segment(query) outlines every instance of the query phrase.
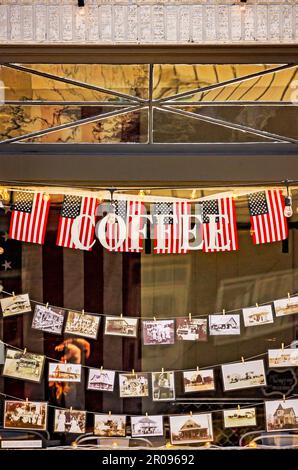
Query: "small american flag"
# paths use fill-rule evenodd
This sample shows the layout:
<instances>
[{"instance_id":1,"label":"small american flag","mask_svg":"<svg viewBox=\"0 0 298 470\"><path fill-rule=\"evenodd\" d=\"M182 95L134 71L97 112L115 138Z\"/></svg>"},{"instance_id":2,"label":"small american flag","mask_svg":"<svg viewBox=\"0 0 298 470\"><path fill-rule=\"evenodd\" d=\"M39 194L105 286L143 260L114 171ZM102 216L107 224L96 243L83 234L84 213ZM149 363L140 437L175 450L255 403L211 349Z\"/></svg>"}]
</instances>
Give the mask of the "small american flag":
<instances>
[{"instance_id":1,"label":"small american flag","mask_svg":"<svg viewBox=\"0 0 298 470\"><path fill-rule=\"evenodd\" d=\"M139 233L135 239L132 238L132 229L133 231L132 221L134 217L145 213L145 206L143 201L137 201L116 200L112 202L113 211L109 216L110 218L106 227L106 240L110 247L109 251L122 252L139 252L143 251L143 235ZM126 235L125 239L120 246L117 246L120 239L119 222L112 216L116 215L122 218L126 227ZM144 219L140 217L139 224L139 230L144 226Z\"/></svg>"},{"instance_id":2,"label":"small american flag","mask_svg":"<svg viewBox=\"0 0 298 470\"><path fill-rule=\"evenodd\" d=\"M9 234L10 238L21 241L42 244L44 243L44 239L50 204L50 199L42 193L17 192L15 196L15 201L12 207L12 211Z\"/></svg>"},{"instance_id":3,"label":"small american flag","mask_svg":"<svg viewBox=\"0 0 298 470\"><path fill-rule=\"evenodd\" d=\"M96 210L98 203L96 198L92 197L84 197L73 195L65 195L59 220L57 240L56 244L63 247L76 249L75 243L72 239L72 227L75 219L79 216L83 216L80 226L79 240L84 246L88 247L94 242L94 237L95 227L91 220L96 214Z\"/></svg>"},{"instance_id":4,"label":"small american flag","mask_svg":"<svg viewBox=\"0 0 298 470\"><path fill-rule=\"evenodd\" d=\"M238 249L237 227L236 223L235 204L233 197L226 197L212 200L207 200L200 203L202 219L202 228L203 250L205 252L210 252L233 251ZM210 220L209 215L219 215L215 219L217 232L216 234L215 243L216 247L210 247L211 238L210 237Z\"/></svg>"},{"instance_id":5,"label":"small american flag","mask_svg":"<svg viewBox=\"0 0 298 470\"><path fill-rule=\"evenodd\" d=\"M249 207L251 226L251 231L254 245L255 244L269 243L286 239L288 236L288 230L287 221L284 215L284 209L285 205L284 198L281 190L268 190L250 194L248 198L249 202Z\"/></svg>"},{"instance_id":6,"label":"small american flag","mask_svg":"<svg viewBox=\"0 0 298 470\"><path fill-rule=\"evenodd\" d=\"M191 215L191 206L189 202L177 201L179 202L158 202L153 205L153 219L155 224L154 233L154 252L159 254L180 253L187 253L188 249L182 248L184 240L183 225L184 221L182 215ZM164 226L165 225L167 230L164 244L164 248L158 248L158 233L156 216L164 215L168 216L163 219ZM190 219L187 220L190 227Z\"/></svg>"}]
</instances>

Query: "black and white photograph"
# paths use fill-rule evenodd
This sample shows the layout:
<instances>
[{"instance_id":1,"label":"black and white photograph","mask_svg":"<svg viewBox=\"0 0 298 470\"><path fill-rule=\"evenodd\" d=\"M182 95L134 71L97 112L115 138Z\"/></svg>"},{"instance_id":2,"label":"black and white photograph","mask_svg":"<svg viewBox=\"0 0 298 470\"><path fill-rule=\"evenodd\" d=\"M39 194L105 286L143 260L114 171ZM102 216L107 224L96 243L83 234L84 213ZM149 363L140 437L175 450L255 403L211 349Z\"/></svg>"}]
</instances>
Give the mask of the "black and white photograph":
<instances>
[{"instance_id":1,"label":"black and white photograph","mask_svg":"<svg viewBox=\"0 0 298 470\"><path fill-rule=\"evenodd\" d=\"M31 312L31 306L29 296L28 294L23 294L19 295L6 297L0 300L0 301L3 317L7 317L15 315L22 314L29 312Z\"/></svg>"},{"instance_id":2,"label":"black and white photograph","mask_svg":"<svg viewBox=\"0 0 298 470\"><path fill-rule=\"evenodd\" d=\"M39 383L41 381L45 360L45 356L25 351L21 351L7 348L4 366L2 374L4 376L22 380L27 381L35 382Z\"/></svg>"},{"instance_id":3,"label":"black and white photograph","mask_svg":"<svg viewBox=\"0 0 298 470\"><path fill-rule=\"evenodd\" d=\"M291 348L293 349L287 348L282 348L280 349L269 349L268 352L268 364L270 368L289 367L298 367L298 348Z\"/></svg>"},{"instance_id":4,"label":"black and white photograph","mask_svg":"<svg viewBox=\"0 0 298 470\"><path fill-rule=\"evenodd\" d=\"M187 393L210 391L215 390L214 373L213 369L204 369L206 370L201 370L183 371L183 376L184 392Z\"/></svg>"},{"instance_id":5,"label":"black and white photograph","mask_svg":"<svg viewBox=\"0 0 298 470\"><path fill-rule=\"evenodd\" d=\"M168 371L164 372L152 372L152 395L153 401L170 401L175 400L175 392L174 371Z\"/></svg>"},{"instance_id":6,"label":"black and white photograph","mask_svg":"<svg viewBox=\"0 0 298 470\"><path fill-rule=\"evenodd\" d=\"M97 339L98 330L101 318L100 316L93 315L80 312L69 311L67 317L64 333L93 339Z\"/></svg>"},{"instance_id":7,"label":"black and white photograph","mask_svg":"<svg viewBox=\"0 0 298 470\"><path fill-rule=\"evenodd\" d=\"M240 314L234 314L232 315L228 314L214 314L209 316L209 334L213 336L218 335L240 335Z\"/></svg>"},{"instance_id":8,"label":"black and white photograph","mask_svg":"<svg viewBox=\"0 0 298 470\"><path fill-rule=\"evenodd\" d=\"M63 327L65 315L65 310L50 306L48 307L41 305L36 305L33 318L32 324L32 328L38 330L45 332L50 333L61 335Z\"/></svg>"},{"instance_id":9,"label":"black and white photograph","mask_svg":"<svg viewBox=\"0 0 298 470\"><path fill-rule=\"evenodd\" d=\"M115 375L115 371L94 368L90 368L89 371L87 388L88 390L101 391L113 392L114 388Z\"/></svg>"},{"instance_id":10,"label":"black and white photograph","mask_svg":"<svg viewBox=\"0 0 298 470\"><path fill-rule=\"evenodd\" d=\"M175 340L175 323L173 319L171 320L148 320L142 322L143 340L143 345L167 345L174 344Z\"/></svg>"},{"instance_id":11,"label":"black and white photograph","mask_svg":"<svg viewBox=\"0 0 298 470\"><path fill-rule=\"evenodd\" d=\"M264 324L268 324L273 323L273 313L272 306L270 305L264 305L262 306L258 306L249 308L245 308L241 311L243 311L243 318L245 327L256 326Z\"/></svg>"},{"instance_id":12,"label":"black and white photograph","mask_svg":"<svg viewBox=\"0 0 298 470\"><path fill-rule=\"evenodd\" d=\"M7 400L4 407L4 416L3 427L7 429L15 429L34 430L38 430L43 431L47 429L47 412L48 408L46 402L25 401L21 401Z\"/></svg>"},{"instance_id":13,"label":"black and white photograph","mask_svg":"<svg viewBox=\"0 0 298 470\"><path fill-rule=\"evenodd\" d=\"M126 437L126 416L122 415L110 414L94 414L94 434L98 436L105 437Z\"/></svg>"},{"instance_id":14,"label":"black and white photograph","mask_svg":"<svg viewBox=\"0 0 298 470\"><path fill-rule=\"evenodd\" d=\"M84 434L86 427L86 413L85 411L69 409L55 409L54 422L54 432L59 433L65 433Z\"/></svg>"},{"instance_id":15,"label":"black and white photograph","mask_svg":"<svg viewBox=\"0 0 298 470\"><path fill-rule=\"evenodd\" d=\"M265 405L266 425L268 432L277 431L289 431L293 430L298 429L298 399L288 399L286 400L281 400L265 401Z\"/></svg>"},{"instance_id":16,"label":"black and white photograph","mask_svg":"<svg viewBox=\"0 0 298 470\"><path fill-rule=\"evenodd\" d=\"M66 363L50 362L48 365L49 369L48 376L48 382L81 382L81 365L79 364Z\"/></svg>"},{"instance_id":17,"label":"black and white photograph","mask_svg":"<svg viewBox=\"0 0 298 470\"><path fill-rule=\"evenodd\" d=\"M164 433L163 428L163 416L159 415L150 416L147 415L143 416L131 416L131 437L148 437L163 436Z\"/></svg>"},{"instance_id":18,"label":"black and white photograph","mask_svg":"<svg viewBox=\"0 0 298 470\"><path fill-rule=\"evenodd\" d=\"M263 360L254 360L252 361L248 361L236 363L226 364L221 366L223 379L224 389L226 391L256 387L261 387L266 386L266 377Z\"/></svg>"},{"instance_id":19,"label":"black and white photograph","mask_svg":"<svg viewBox=\"0 0 298 470\"><path fill-rule=\"evenodd\" d=\"M213 436L212 417L211 413L201 413L203 414L198 414L174 416L170 416L170 432L171 442L173 445L186 444L190 444L204 442L209 442L213 440Z\"/></svg>"},{"instance_id":20,"label":"black and white photograph","mask_svg":"<svg viewBox=\"0 0 298 470\"><path fill-rule=\"evenodd\" d=\"M176 319L176 336L178 340L183 341L207 341L207 318L198 318L180 317Z\"/></svg>"},{"instance_id":21,"label":"black and white photograph","mask_svg":"<svg viewBox=\"0 0 298 470\"><path fill-rule=\"evenodd\" d=\"M119 336L130 337L136 338L138 331L138 319L136 318L127 317L119 316L120 317L114 316L109 316L105 318L105 335Z\"/></svg>"},{"instance_id":22,"label":"black and white photograph","mask_svg":"<svg viewBox=\"0 0 298 470\"><path fill-rule=\"evenodd\" d=\"M223 410L224 426L225 428L244 427L256 426L257 422L256 421L256 410L255 406L250 408L239 408L233 409Z\"/></svg>"},{"instance_id":23,"label":"black and white photograph","mask_svg":"<svg viewBox=\"0 0 298 470\"><path fill-rule=\"evenodd\" d=\"M275 300L274 302L274 306L276 317L280 317L298 313L298 296L293 296L295 297L289 297L281 299Z\"/></svg>"},{"instance_id":24,"label":"black and white photograph","mask_svg":"<svg viewBox=\"0 0 298 470\"><path fill-rule=\"evenodd\" d=\"M119 374L119 389L121 398L145 397L149 396L148 373L144 373L140 372L141 373L127 373Z\"/></svg>"}]
</instances>

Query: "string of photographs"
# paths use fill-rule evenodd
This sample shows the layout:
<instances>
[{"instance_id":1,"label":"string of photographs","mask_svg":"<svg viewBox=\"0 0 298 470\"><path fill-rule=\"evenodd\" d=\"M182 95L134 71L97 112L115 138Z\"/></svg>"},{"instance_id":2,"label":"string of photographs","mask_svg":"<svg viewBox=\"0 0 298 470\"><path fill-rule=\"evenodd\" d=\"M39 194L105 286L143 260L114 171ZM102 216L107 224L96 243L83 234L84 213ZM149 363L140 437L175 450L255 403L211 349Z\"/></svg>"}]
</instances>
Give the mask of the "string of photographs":
<instances>
[{"instance_id":1,"label":"string of photographs","mask_svg":"<svg viewBox=\"0 0 298 470\"><path fill-rule=\"evenodd\" d=\"M58 335L66 334L80 336L92 339L97 339L101 318L105 318L104 331L105 335L137 338L139 331L139 322L141 326L142 336L144 346L165 345L171 345L178 341L184 341L203 342L208 340L208 327L210 336L241 335L241 315L235 310L231 311L206 315L192 315L163 319L153 317L153 319L143 319L143 317L111 316L103 314L87 313L64 308L56 307L30 300L28 294L17 295L2 291L8 296L0 300L3 318L27 313L32 311L31 302L35 304L32 324L32 328L41 331ZM244 327L251 327L274 323L274 312L276 318L298 313L298 295L288 293L287 297L274 300L265 304L239 309L242 313Z\"/></svg>"},{"instance_id":2,"label":"string of photographs","mask_svg":"<svg viewBox=\"0 0 298 470\"><path fill-rule=\"evenodd\" d=\"M194 413L175 415L148 415L130 416L118 414L101 414L93 412L94 418L92 427L87 425L87 411L53 407L46 402L23 400L16 400L13 396L14 400L5 400L3 424L4 429L17 430L26 430L47 431L49 406L54 408L54 422L53 429L54 433L60 433L83 434L92 429L94 435L102 437L126 437L129 431L132 438L147 437L165 437L166 433L165 419L168 419L171 445L191 444L212 442L214 438L212 417L214 413L222 412L224 428L257 427L257 406L265 405L265 414L266 428L269 432L298 430L298 399L292 398L285 400L272 400L243 407L232 408L223 410L216 410L206 413ZM10 396L0 393L6 398Z\"/></svg>"}]
</instances>

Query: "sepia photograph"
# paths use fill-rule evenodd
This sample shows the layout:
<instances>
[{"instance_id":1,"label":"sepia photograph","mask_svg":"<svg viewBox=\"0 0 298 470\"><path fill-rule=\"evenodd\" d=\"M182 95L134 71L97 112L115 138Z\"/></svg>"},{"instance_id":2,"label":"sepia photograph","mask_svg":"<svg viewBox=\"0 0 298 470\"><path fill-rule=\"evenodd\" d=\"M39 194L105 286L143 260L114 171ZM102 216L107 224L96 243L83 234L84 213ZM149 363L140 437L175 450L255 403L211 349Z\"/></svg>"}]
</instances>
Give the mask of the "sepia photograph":
<instances>
[{"instance_id":1,"label":"sepia photograph","mask_svg":"<svg viewBox=\"0 0 298 470\"><path fill-rule=\"evenodd\" d=\"M105 335L123 336L128 337L137 337L138 329L138 318L122 317L124 316L115 317L117 316L105 317Z\"/></svg>"},{"instance_id":2,"label":"sepia photograph","mask_svg":"<svg viewBox=\"0 0 298 470\"><path fill-rule=\"evenodd\" d=\"M239 408L235 409L223 410L224 426L226 428L243 427L256 426L256 408L252 407L253 408L245 408L243 409Z\"/></svg>"},{"instance_id":3,"label":"sepia photograph","mask_svg":"<svg viewBox=\"0 0 298 470\"><path fill-rule=\"evenodd\" d=\"M163 428L163 416L159 415L151 416L146 415L144 416L131 416L131 437L146 437L163 436L164 433Z\"/></svg>"},{"instance_id":4,"label":"sepia photograph","mask_svg":"<svg viewBox=\"0 0 298 470\"><path fill-rule=\"evenodd\" d=\"M215 390L214 373L213 369L206 369L204 370L183 371L183 376L184 392L187 393L207 391Z\"/></svg>"},{"instance_id":5,"label":"sepia photograph","mask_svg":"<svg viewBox=\"0 0 298 470\"><path fill-rule=\"evenodd\" d=\"M6 297L0 300L0 301L3 317L13 316L14 315L23 314L27 312L31 312L31 306L29 296L28 294L21 294L23 295L19 295Z\"/></svg>"},{"instance_id":6,"label":"sepia photograph","mask_svg":"<svg viewBox=\"0 0 298 470\"><path fill-rule=\"evenodd\" d=\"M204 442L209 442L213 440L212 416L211 413L206 413L202 414L198 414L175 416L170 416L170 432L171 442L173 445L186 444L190 444Z\"/></svg>"},{"instance_id":7,"label":"sepia photograph","mask_svg":"<svg viewBox=\"0 0 298 470\"><path fill-rule=\"evenodd\" d=\"M122 415L106 414L94 414L94 434L98 436L105 437L125 437L126 433L126 416Z\"/></svg>"},{"instance_id":8,"label":"sepia photograph","mask_svg":"<svg viewBox=\"0 0 298 470\"><path fill-rule=\"evenodd\" d=\"M291 297L275 300L274 302L274 306L276 317L286 316L291 314L295 314L298 313L298 296L293 296L295 297Z\"/></svg>"},{"instance_id":9,"label":"sepia photograph","mask_svg":"<svg viewBox=\"0 0 298 470\"><path fill-rule=\"evenodd\" d=\"M89 371L87 388L88 390L113 392L114 388L115 375L115 371L101 369L91 368L90 367Z\"/></svg>"},{"instance_id":10,"label":"sepia photograph","mask_svg":"<svg viewBox=\"0 0 298 470\"><path fill-rule=\"evenodd\" d=\"M266 386L266 378L263 360L255 360L251 361L243 362L227 364L221 366L223 379L224 389L226 391L248 388Z\"/></svg>"},{"instance_id":11,"label":"sepia photograph","mask_svg":"<svg viewBox=\"0 0 298 470\"><path fill-rule=\"evenodd\" d=\"M6 400L4 408L4 422L3 427L7 429L13 429L36 430L44 431L47 427L47 402L20 401Z\"/></svg>"},{"instance_id":12,"label":"sepia photograph","mask_svg":"<svg viewBox=\"0 0 298 470\"><path fill-rule=\"evenodd\" d=\"M131 373L127 374L119 374L119 389L121 398L138 397L145 397L149 396L148 373Z\"/></svg>"},{"instance_id":13,"label":"sepia photograph","mask_svg":"<svg viewBox=\"0 0 298 470\"><path fill-rule=\"evenodd\" d=\"M265 405L266 425L268 432L275 431L290 431L298 428L298 399L286 399L288 400L283 400L265 401Z\"/></svg>"},{"instance_id":14,"label":"sepia photograph","mask_svg":"<svg viewBox=\"0 0 298 470\"><path fill-rule=\"evenodd\" d=\"M174 371L167 372L152 372L152 395L153 401L170 401L175 400L175 392Z\"/></svg>"},{"instance_id":15,"label":"sepia photograph","mask_svg":"<svg viewBox=\"0 0 298 470\"><path fill-rule=\"evenodd\" d=\"M51 382L81 382L81 365L79 364L64 363L50 362L48 366L49 366L48 381Z\"/></svg>"},{"instance_id":16,"label":"sepia photograph","mask_svg":"<svg viewBox=\"0 0 298 470\"><path fill-rule=\"evenodd\" d=\"M289 367L298 367L298 348L291 348L293 349L287 348L285 349L283 348L279 349L272 349L268 350L268 360L269 366L270 368Z\"/></svg>"},{"instance_id":17,"label":"sepia photograph","mask_svg":"<svg viewBox=\"0 0 298 470\"><path fill-rule=\"evenodd\" d=\"M97 338L98 330L101 318L100 316L93 315L80 312L69 311L67 317L66 325L65 326L64 333L95 339Z\"/></svg>"},{"instance_id":18,"label":"sepia photograph","mask_svg":"<svg viewBox=\"0 0 298 470\"><path fill-rule=\"evenodd\" d=\"M86 413L85 411L69 409L55 409L54 422L54 432L59 433L65 433L84 434L86 427Z\"/></svg>"},{"instance_id":19,"label":"sepia photograph","mask_svg":"<svg viewBox=\"0 0 298 470\"><path fill-rule=\"evenodd\" d=\"M209 331L210 335L240 335L240 315L238 314L228 315L230 314L215 314L213 315L209 315Z\"/></svg>"},{"instance_id":20,"label":"sepia photograph","mask_svg":"<svg viewBox=\"0 0 298 470\"><path fill-rule=\"evenodd\" d=\"M263 324L266 324L273 323L273 313L272 306L270 305L265 305L263 306L253 307L249 308L245 308L242 310L243 314L243 318L245 327L255 326Z\"/></svg>"},{"instance_id":21,"label":"sepia photograph","mask_svg":"<svg viewBox=\"0 0 298 470\"><path fill-rule=\"evenodd\" d=\"M183 341L207 341L207 320L205 317L204 319L194 318L180 317L176 319L176 335L178 340Z\"/></svg>"},{"instance_id":22,"label":"sepia photograph","mask_svg":"<svg viewBox=\"0 0 298 470\"><path fill-rule=\"evenodd\" d=\"M143 340L143 345L165 345L174 344L175 340L175 323L173 319L171 320L158 320L146 321L148 320L142 322Z\"/></svg>"},{"instance_id":23,"label":"sepia photograph","mask_svg":"<svg viewBox=\"0 0 298 470\"><path fill-rule=\"evenodd\" d=\"M44 332L56 334L61 335L63 327L65 314L65 310L50 306L48 307L41 305L36 305L34 312L32 324L32 329L40 330Z\"/></svg>"},{"instance_id":24,"label":"sepia photograph","mask_svg":"<svg viewBox=\"0 0 298 470\"><path fill-rule=\"evenodd\" d=\"M35 382L39 383L41 381L44 365L45 360L45 356L38 354L33 353L25 351L20 351L8 348L6 351L6 354L4 366L2 374L4 376L22 380L27 381Z\"/></svg>"}]
</instances>

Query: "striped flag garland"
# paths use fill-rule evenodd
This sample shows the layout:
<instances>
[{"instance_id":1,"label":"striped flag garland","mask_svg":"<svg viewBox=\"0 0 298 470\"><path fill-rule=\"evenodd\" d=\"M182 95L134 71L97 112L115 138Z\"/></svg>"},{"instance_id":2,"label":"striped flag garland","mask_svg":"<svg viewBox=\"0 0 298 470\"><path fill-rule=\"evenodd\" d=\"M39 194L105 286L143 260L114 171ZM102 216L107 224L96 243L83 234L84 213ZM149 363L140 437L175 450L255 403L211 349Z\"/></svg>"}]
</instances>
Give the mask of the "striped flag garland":
<instances>
[{"instance_id":1,"label":"striped flag garland","mask_svg":"<svg viewBox=\"0 0 298 470\"><path fill-rule=\"evenodd\" d=\"M203 250L205 252L212 252L233 251L238 250L238 243L236 219L235 202L233 196L204 201L200 203L202 219L202 228ZM210 215L214 215L216 224L215 229L216 229L215 233L211 232Z\"/></svg>"},{"instance_id":2,"label":"striped flag garland","mask_svg":"<svg viewBox=\"0 0 298 470\"><path fill-rule=\"evenodd\" d=\"M94 241L95 225L95 216L98 203L97 198L91 197L84 197L72 195L65 195L60 216L58 230L57 240L56 244L61 247L77 249L78 248L90 251L90 247ZM77 246L72 236L72 230L75 219L80 216L82 217L79 229L78 238L81 246Z\"/></svg>"},{"instance_id":3,"label":"striped flag garland","mask_svg":"<svg viewBox=\"0 0 298 470\"><path fill-rule=\"evenodd\" d=\"M269 243L283 240L288 237L288 231L287 220L284 215L284 209L285 205L284 198L281 190L267 190L250 194L248 197L252 236L254 244L258 244Z\"/></svg>"},{"instance_id":4,"label":"striped flag garland","mask_svg":"<svg viewBox=\"0 0 298 470\"><path fill-rule=\"evenodd\" d=\"M32 193L19 191L15 196L15 201L12 207L12 212L10 224L9 235L11 239L27 242L42 244L44 243L44 239L50 204L50 198L39 192Z\"/></svg>"}]
</instances>

